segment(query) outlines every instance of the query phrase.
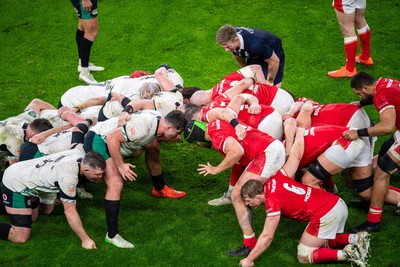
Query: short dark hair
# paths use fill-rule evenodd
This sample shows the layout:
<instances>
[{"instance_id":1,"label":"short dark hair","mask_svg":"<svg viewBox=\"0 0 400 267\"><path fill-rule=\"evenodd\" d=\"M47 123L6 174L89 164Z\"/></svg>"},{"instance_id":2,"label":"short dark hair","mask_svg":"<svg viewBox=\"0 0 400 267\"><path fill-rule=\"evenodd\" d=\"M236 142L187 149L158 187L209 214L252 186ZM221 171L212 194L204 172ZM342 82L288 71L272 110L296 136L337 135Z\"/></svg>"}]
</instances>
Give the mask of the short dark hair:
<instances>
[{"instance_id":1,"label":"short dark hair","mask_svg":"<svg viewBox=\"0 0 400 267\"><path fill-rule=\"evenodd\" d=\"M361 71L356 74L356 75L352 77L350 85L351 87L357 90L361 90L364 86L369 85L373 85L375 81L374 77L366 72Z\"/></svg>"},{"instance_id":2,"label":"short dark hair","mask_svg":"<svg viewBox=\"0 0 400 267\"><path fill-rule=\"evenodd\" d=\"M91 152L87 152L82 160L82 163L89 166L91 168L95 169L99 168L103 170L107 169L106 168L106 164L105 160L101 154L97 152L89 151Z\"/></svg>"},{"instance_id":3,"label":"short dark hair","mask_svg":"<svg viewBox=\"0 0 400 267\"><path fill-rule=\"evenodd\" d=\"M202 90L201 88L197 87L184 87L185 88L182 88L181 92L184 100L185 99L190 99L194 92L201 90Z\"/></svg>"},{"instance_id":4,"label":"short dark hair","mask_svg":"<svg viewBox=\"0 0 400 267\"><path fill-rule=\"evenodd\" d=\"M36 118L38 119L34 119L29 125L32 130L38 133L43 132L45 131L53 128L53 126L48 119L42 118Z\"/></svg>"},{"instance_id":5,"label":"short dark hair","mask_svg":"<svg viewBox=\"0 0 400 267\"><path fill-rule=\"evenodd\" d=\"M179 130L183 130L187 122L187 120L186 120L183 112L179 110L174 110L170 112L165 116L165 121L170 124L176 129Z\"/></svg>"},{"instance_id":6,"label":"short dark hair","mask_svg":"<svg viewBox=\"0 0 400 267\"><path fill-rule=\"evenodd\" d=\"M196 113L200 112L202 108L199 106L193 103L188 103L184 105L185 115L186 120L189 121L193 120Z\"/></svg>"},{"instance_id":7,"label":"short dark hair","mask_svg":"<svg viewBox=\"0 0 400 267\"><path fill-rule=\"evenodd\" d=\"M246 198L253 198L257 195L262 194L264 194L264 186L262 182L258 180L252 179L250 180L249 180L242 186L240 194L243 199Z\"/></svg>"}]
</instances>

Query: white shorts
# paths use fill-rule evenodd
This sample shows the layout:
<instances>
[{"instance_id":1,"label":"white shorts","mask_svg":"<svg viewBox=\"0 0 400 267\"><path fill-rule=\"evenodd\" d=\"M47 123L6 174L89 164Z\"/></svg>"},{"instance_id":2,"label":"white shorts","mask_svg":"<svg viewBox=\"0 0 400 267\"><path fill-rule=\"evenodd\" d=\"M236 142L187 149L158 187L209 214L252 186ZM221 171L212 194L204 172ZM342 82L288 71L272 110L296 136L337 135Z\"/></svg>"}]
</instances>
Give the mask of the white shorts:
<instances>
[{"instance_id":1,"label":"white shorts","mask_svg":"<svg viewBox=\"0 0 400 267\"><path fill-rule=\"evenodd\" d=\"M394 157L399 161L400 161L400 133L398 130L394 133L394 137L395 141L392 146L391 146L389 150Z\"/></svg>"},{"instance_id":2,"label":"white shorts","mask_svg":"<svg viewBox=\"0 0 400 267\"><path fill-rule=\"evenodd\" d=\"M272 107L282 115L283 114L288 111L289 111L290 107L294 102L294 100L292 96L286 91L282 89L278 89L278 90L270 106Z\"/></svg>"},{"instance_id":3,"label":"white shorts","mask_svg":"<svg viewBox=\"0 0 400 267\"><path fill-rule=\"evenodd\" d=\"M366 0L333 0L332 5L335 9L345 14L349 14L354 13L356 9L365 9L366 7Z\"/></svg>"},{"instance_id":4,"label":"white shorts","mask_svg":"<svg viewBox=\"0 0 400 267\"><path fill-rule=\"evenodd\" d=\"M264 154L260 155L253 160L249 164L246 168L246 171L256 174L264 178L269 178L282 168L285 162L285 150L281 141L275 140L265 149Z\"/></svg>"},{"instance_id":5,"label":"white shorts","mask_svg":"<svg viewBox=\"0 0 400 267\"><path fill-rule=\"evenodd\" d=\"M323 239L335 239L337 233L343 233L345 225L348 215L348 209L344 201L340 198L336 205L327 213L322 217L318 219L314 220L312 219L306 227L306 231L311 234L317 233L317 237Z\"/></svg>"},{"instance_id":6,"label":"white shorts","mask_svg":"<svg viewBox=\"0 0 400 267\"><path fill-rule=\"evenodd\" d=\"M257 128L259 130L262 132L266 133L275 139L280 140L282 140L283 134L283 127L282 118L280 114L275 110L270 114L264 117L260 122Z\"/></svg>"}]
</instances>

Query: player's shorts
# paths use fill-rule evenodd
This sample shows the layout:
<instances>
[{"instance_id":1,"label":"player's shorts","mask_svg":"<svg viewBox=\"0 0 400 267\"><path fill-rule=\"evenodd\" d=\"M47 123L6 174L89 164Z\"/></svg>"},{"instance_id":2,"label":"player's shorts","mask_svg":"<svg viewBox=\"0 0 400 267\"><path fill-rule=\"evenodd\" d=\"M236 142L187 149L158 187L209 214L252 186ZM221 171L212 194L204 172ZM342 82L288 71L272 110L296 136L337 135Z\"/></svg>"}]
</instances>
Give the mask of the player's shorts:
<instances>
[{"instance_id":1,"label":"player's shorts","mask_svg":"<svg viewBox=\"0 0 400 267\"><path fill-rule=\"evenodd\" d=\"M395 140L393 144L389 149L388 151L390 151L393 156L398 160L396 161L400 161L400 133L398 129L394 134L394 138Z\"/></svg>"},{"instance_id":2,"label":"player's shorts","mask_svg":"<svg viewBox=\"0 0 400 267\"><path fill-rule=\"evenodd\" d=\"M89 131L86 136L85 139L84 144L84 148L85 152L93 151L101 154L105 160L109 159L111 157L108 150L106 142L101 138L101 136L92 131Z\"/></svg>"},{"instance_id":3,"label":"player's shorts","mask_svg":"<svg viewBox=\"0 0 400 267\"><path fill-rule=\"evenodd\" d=\"M80 19L86 20L94 18L98 17L97 16L97 0L90 0L92 4L92 8L90 12L86 11L83 9L82 0L71 0L71 2L75 9L75 11L77 15Z\"/></svg>"},{"instance_id":4,"label":"player's shorts","mask_svg":"<svg viewBox=\"0 0 400 267\"><path fill-rule=\"evenodd\" d=\"M348 209L344 201L340 198L334 207L327 213L323 216L319 218L312 218L308 224L306 228L306 232L312 235L322 239L335 239L337 233L343 233L345 225L348 215Z\"/></svg>"},{"instance_id":5,"label":"player's shorts","mask_svg":"<svg viewBox=\"0 0 400 267\"><path fill-rule=\"evenodd\" d=\"M28 209L32 207L31 204L31 196L26 196L19 193L18 192L14 192L8 188L3 184L2 183L1 188L3 202L6 207L21 209Z\"/></svg>"},{"instance_id":6,"label":"player's shorts","mask_svg":"<svg viewBox=\"0 0 400 267\"><path fill-rule=\"evenodd\" d=\"M332 5L335 9L345 14L349 14L354 13L356 9L365 9L366 7L366 0L333 0Z\"/></svg>"},{"instance_id":7,"label":"player's shorts","mask_svg":"<svg viewBox=\"0 0 400 267\"><path fill-rule=\"evenodd\" d=\"M269 105L271 106L282 115L283 114L288 111L289 111L290 107L294 102L292 95L285 90L279 88L271 104Z\"/></svg>"},{"instance_id":8,"label":"player's shorts","mask_svg":"<svg viewBox=\"0 0 400 267\"><path fill-rule=\"evenodd\" d=\"M269 178L273 175L280 169L282 168L285 162L285 150L281 141L275 140L268 146L262 154L253 159L246 168L246 171L259 175L264 178Z\"/></svg>"},{"instance_id":9,"label":"player's shorts","mask_svg":"<svg viewBox=\"0 0 400 267\"><path fill-rule=\"evenodd\" d=\"M275 139L280 140L282 140L283 135L283 131L282 120L281 114L274 110L272 113L266 116L262 119L259 122L257 129L261 131L266 133ZM252 116L256 118L257 115ZM249 122L248 125L252 126Z\"/></svg>"}]
</instances>

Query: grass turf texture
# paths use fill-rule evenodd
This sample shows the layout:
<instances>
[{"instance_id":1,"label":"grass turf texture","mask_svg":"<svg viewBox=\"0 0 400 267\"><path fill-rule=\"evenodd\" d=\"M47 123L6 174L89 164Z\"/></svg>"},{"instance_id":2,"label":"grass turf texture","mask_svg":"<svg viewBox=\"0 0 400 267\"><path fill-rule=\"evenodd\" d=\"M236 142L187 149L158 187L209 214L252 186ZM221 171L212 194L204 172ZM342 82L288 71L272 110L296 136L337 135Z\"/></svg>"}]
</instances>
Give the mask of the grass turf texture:
<instances>
[{"instance_id":1,"label":"grass turf texture","mask_svg":"<svg viewBox=\"0 0 400 267\"><path fill-rule=\"evenodd\" d=\"M91 61L106 68L104 72L93 74L98 81L129 74L136 69L154 71L160 64L167 63L174 67L184 78L186 86L196 86L209 89L227 74L239 68L228 53L214 43L215 34L219 27L227 23L271 30L282 39L286 56L285 75L282 87L289 89L297 96L311 97L322 103L347 102L358 100L349 87L350 79L331 79L325 74L344 65L343 39L340 33L330 1L255 1L245 0L240 2L222 1L156 1L99 0L99 35L93 46ZM60 266L66 264L74 266L238 266L239 258L228 257L225 251L241 246L242 238L232 206L212 207L207 205L207 200L221 196L228 186L229 171L213 176L202 177L196 173L198 163L217 164L222 158L217 152L183 143L163 143L161 151L164 175L168 185L187 192L187 196L180 200L155 198L151 196L151 182L142 157L132 162L138 167L134 170L139 176L136 182L126 182L123 191L119 224L121 235L136 245L134 250L123 250L104 243L106 228L103 202L105 184L91 184L85 188L95 196L90 200L78 200L78 208L87 231L97 244L98 250L83 250L78 239L69 226L59 205L52 216L40 216L38 223L33 223L31 239L24 246L0 241L0 265ZM0 53L2 57L0 64L0 83L3 96L0 100L0 120L21 112L32 99L37 97L56 105L63 92L69 88L81 84L78 80L75 37L77 19L69 1L36 0L26 5L8 0L1 0L0 5ZM371 67L357 66L358 71L365 70L376 77L399 77L399 25L395 19L400 11L399 2L391 1L368 1L366 18L372 30L372 54L375 64ZM303 223L282 219L271 246L255 263L259 266L299 266L296 257L297 242L305 227ZM399 218L393 215L394 207L385 206L383 217L383 232L372 234L372 251L371 266L397 266L399 241L397 234L400 227ZM347 227L354 226L365 220L367 212L350 207ZM357 194L344 187L341 176L335 176L341 197L347 202ZM265 216L262 208L254 210L254 223L257 235L261 232ZM376 123L380 117L372 106L366 109ZM400 186L398 177L392 177L392 184ZM1 215L0 222L8 222L8 218ZM384 139L379 137L378 148ZM331 264L327 266L343 266Z\"/></svg>"}]
</instances>

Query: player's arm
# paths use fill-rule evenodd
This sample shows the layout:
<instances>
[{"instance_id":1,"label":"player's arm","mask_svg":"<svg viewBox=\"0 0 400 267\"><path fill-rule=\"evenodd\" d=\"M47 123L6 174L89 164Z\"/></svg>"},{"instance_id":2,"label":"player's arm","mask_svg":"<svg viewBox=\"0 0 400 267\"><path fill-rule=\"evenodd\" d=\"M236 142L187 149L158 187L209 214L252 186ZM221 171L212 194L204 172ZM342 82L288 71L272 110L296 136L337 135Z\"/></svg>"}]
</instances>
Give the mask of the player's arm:
<instances>
[{"instance_id":1,"label":"player's arm","mask_svg":"<svg viewBox=\"0 0 400 267\"><path fill-rule=\"evenodd\" d=\"M226 108L214 108L207 112L206 117L209 123L210 122L220 119L229 123L234 127L236 135L238 139L239 140L243 140L246 136L246 126L239 123L240 122L236 119L237 117L237 113L233 110Z\"/></svg>"},{"instance_id":2,"label":"player's arm","mask_svg":"<svg viewBox=\"0 0 400 267\"><path fill-rule=\"evenodd\" d=\"M294 142L290 150L288 158L286 162L282 168L285 172L287 176L293 179L294 179L295 175L295 174L298 169L299 164L303 156L304 152L304 128L297 127Z\"/></svg>"},{"instance_id":3,"label":"player's arm","mask_svg":"<svg viewBox=\"0 0 400 267\"><path fill-rule=\"evenodd\" d=\"M232 53L232 57L236 60L240 67L245 67L246 65L246 59L237 55L236 55Z\"/></svg>"},{"instance_id":4,"label":"player's arm","mask_svg":"<svg viewBox=\"0 0 400 267\"><path fill-rule=\"evenodd\" d=\"M277 55L273 52L271 57L267 59L265 59L265 61L268 65L268 75L266 80L267 84L273 85L274 83L275 78L279 68L280 60Z\"/></svg>"},{"instance_id":5,"label":"player's arm","mask_svg":"<svg viewBox=\"0 0 400 267\"><path fill-rule=\"evenodd\" d=\"M280 215L275 215L277 216L267 216L265 222L263 230L257 241L256 246L251 251L249 255L244 259L240 261L240 265L243 266L253 266L254 264L255 259L261 255L270 245L271 244L274 237L274 234L278 226L280 219Z\"/></svg>"},{"instance_id":6,"label":"player's arm","mask_svg":"<svg viewBox=\"0 0 400 267\"><path fill-rule=\"evenodd\" d=\"M94 241L89 237L84 228L82 222L78 213L76 209L76 203L72 203L64 201L62 201L65 215L70 226L77 235L78 235L82 242L82 247L88 249L92 249L96 248L96 245Z\"/></svg>"},{"instance_id":7,"label":"player's arm","mask_svg":"<svg viewBox=\"0 0 400 267\"><path fill-rule=\"evenodd\" d=\"M64 131L74 126L72 124L68 124L66 125L54 128L52 128L34 135L29 140L29 142L31 142L35 144L39 144L43 142L44 142L45 139L51 135L52 135L61 131Z\"/></svg>"},{"instance_id":8,"label":"player's arm","mask_svg":"<svg viewBox=\"0 0 400 267\"><path fill-rule=\"evenodd\" d=\"M123 158L120 152L120 149L121 143L125 142L125 139L123 135L122 130L121 128L116 128L118 129L115 129L108 135L106 139L107 145L110 155L118 169L119 172L124 180L128 179L128 180L132 181L136 179L137 175L137 174L132 171L131 168L135 168L135 166L131 164L127 163L125 163ZM134 131L132 128L130 130ZM131 133L132 135L135 133Z\"/></svg>"},{"instance_id":9,"label":"player's arm","mask_svg":"<svg viewBox=\"0 0 400 267\"><path fill-rule=\"evenodd\" d=\"M301 108L304 104L305 103L301 101L297 101L292 104L287 112L283 113L282 118L284 120L289 119L287 118L292 118L296 113L300 111Z\"/></svg>"},{"instance_id":10,"label":"player's arm","mask_svg":"<svg viewBox=\"0 0 400 267\"><path fill-rule=\"evenodd\" d=\"M235 96L240 94L245 90L249 88L255 81L255 79L251 77L247 77L249 78L244 78L233 86L233 87L227 90L223 95L230 99L231 99Z\"/></svg>"},{"instance_id":11,"label":"player's arm","mask_svg":"<svg viewBox=\"0 0 400 267\"><path fill-rule=\"evenodd\" d=\"M119 117L118 124L120 126L122 126L126 124L129 119L131 114L139 110L153 110L155 109L153 100L147 99L133 99L125 106Z\"/></svg>"},{"instance_id":12,"label":"player's arm","mask_svg":"<svg viewBox=\"0 0 400 267\"><path fill-rule=\"evenodd\" d=\"M236 139L232 137L228 137L226 140L224 145L225 149L224 151L225 155L224 159L215 167L210 165L209 163L207 164L199 164L199 168L197 169L201 175L216 174L220 173L231 167L238 162L244 153L244 149L243 148Z\"/></svg>"},{"instance_id":13,"label":"player's arm","mask_svg":"<svg viewBox=\"0 0 400 267\"><path fill-rule=\"evenodd\" d=\"M79 110L93 106L102 105L104 105L107 99L108 98L104 96L102 97L97 97L88 99L80 104L73 107L74 109L75 107L77 113Z\"/></svg>"},{"instance_id":14,"label":"player's arm","mask_svg":"<svg viewBox=\"0 0 400 267\"><path fill-rule=\"evenodd\" d=\"M393 108L389 108L380 113L380 122L373 126L372 127L355 130L349 130L344 132L343 135L346 139L351 140L355 140L360 137L363 136L381 136L393 133L396 129L396 110Z\"/></svg>"},{"instance_id":15,"label":"player's arm","mask_svg":"<svg viewBox=\"0 0 400 267\"><path fill-rule=\"evenodd\" d=\"M260 107L258 98L253 95L247 94L240 94L235 96L234 96L230 102L227 107L233 110L238 114L240 111L240 109L243 104L247 104L249 105L248 112L251 114L259 114L261 111L261 105Z\"/></svg>"},{"instance_id":16,"label":"player's arm","mask_svg":"<svg viewBox=\"0 0 400 267\"><path fill-rule=\"evenodd\" d=\"M169 91L175 88L176 88L176 86L168 76L168 70L164 67L159 67L155 72L155 77L161 87L163 91Z\"/></svg>"}]
</instances>

